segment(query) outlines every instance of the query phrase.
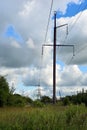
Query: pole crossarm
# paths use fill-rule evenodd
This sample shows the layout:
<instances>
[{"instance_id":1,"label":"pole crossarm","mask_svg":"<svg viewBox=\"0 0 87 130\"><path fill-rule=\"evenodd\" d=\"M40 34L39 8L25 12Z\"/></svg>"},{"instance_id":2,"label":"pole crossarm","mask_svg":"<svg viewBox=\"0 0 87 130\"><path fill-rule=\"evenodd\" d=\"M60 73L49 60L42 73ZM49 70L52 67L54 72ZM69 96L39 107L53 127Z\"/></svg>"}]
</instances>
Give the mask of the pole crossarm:
<instances>
[{"instance_id":1,"label":"pole crossarm","mask_svg":"<svg viewBox=\"0 0 87 130\"><path fill-rule=\"evenodd\" d=\"M57 103L56 102L56 56L55 59L55 65L53 65L53 104ZM43 54L43 50L45 46L48 47L49 47L49 46L54 48L54 47L58 46L62 47L60 46L68 47L72 47L73 49L73 56L75 56L75 50L74 45L69 44L71 45L67 44L54 44L56 45L52 44L54 45L50 44L43 44L42 47L42 56ZM55 68L55 73L54 71ZM54 60L54 57L53 58ZM54 63L54 62L53 61L53 63Z\"/></svg>"},{"instance_id":2,"label":"pole crossarm","mask_svg":"<svg viewBox=\"0 0 87 130\"><path fill-rule=\"evenodd\" d=\"M56 44L55 46L59 46L62 47L60 46L68 47L72 47L73 49L73 56L75 56L75 49L74 45L70 44L71 45L67 44ZM43 54L44 49L43 51L44 48L43 47L46 46L47 47L52 46L53 47L55 45L49 44L44 44L43 43L42 48L42 56Z\"/></svg>"},{"instance_id":3,"label":"pole crossarm","mask_svg":"<svg viewBox=\"0 0 87 130\"><path fill-rule=\"evenodd\" d=\"M40 86L40 84L35 85L31 84L27 85L32 87L35 86Z\"/></svg>"},{"instance_id":4,"label":"pole crossarm","mask_svg":"<svg viewBox=\"0 0 87 130\"><path fill-rule=\"evenodd\" d=\"M56 26L56 28L59 28L64 26L68 26L68 24L64 24L62 25Z\"/></svg>"},{"instance_id":5,"label":"pole crossarm","mask_svg":"<svg viewBox=\"0 0 87 130\"><path fill-rule=\"evenodd\" d=\"M57 103L56 102L56 46L60 46L71 47L73 48L73 57L74 55L74 45L70 45L60 44L57 45L56 43L56 39L57 29L64 26L67 26L67 36L68 34L68 24L64 24L57 26L56 25L56 16L57 12L54 12L54 32L53 36L54 36L53 40L53 44L54 45L50 44L45 45L47 44L43 44L42 49L42 56L43 54L43 47L46 46L52 46L53 48L53 104Z\"/></svg>"}]
</instances>

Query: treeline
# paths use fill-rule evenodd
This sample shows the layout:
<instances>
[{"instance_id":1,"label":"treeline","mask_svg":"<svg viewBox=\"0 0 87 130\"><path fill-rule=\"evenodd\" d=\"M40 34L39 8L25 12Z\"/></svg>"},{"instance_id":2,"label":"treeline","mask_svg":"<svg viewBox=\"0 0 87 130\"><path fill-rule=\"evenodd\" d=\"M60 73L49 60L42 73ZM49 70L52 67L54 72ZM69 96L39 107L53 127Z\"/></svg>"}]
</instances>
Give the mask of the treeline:
<instances>
[{"instance_id":1,"label":"treeline","mask_svg":"<svg viewBox=\"0 0 87 130\"><path fill-rule=\"evenodd\" d=\"M14 88L11 88L10 90L10 88L7 81L6 80L3 76L0 76L0 107L7 106L28 106L26 105L30 106L29 105L42 107L43 105L48 103L52 103L52 99L51 98L47 96L43 96L39 99L37 99L33 101L31 98L23 96L24 95L15 94L14 92Z\"/></svg>"},{"instance_id":2,"label":"treeline","mask_svg":"<svg viewBox=\"0 0 87 130\"><path fill-rule=\"evenodd\" d=\"M17 94L13 94L13 88L11 89L9 89L9 87L8 83L4 77L2 76L0 76L0 107L7 106L23 106L32 102L32 99L28 98L30 97L25 97L21 95Z\"/></svg>"},{"instance_id":3,"label":"treeline","mask_svg":"<svg viewBox=\"0 0 87 130\"><path fill-rule=\"evenodd\" d=\"M87 105L87 91L83 91L85 90L83 88L82 92L77 93L77 95L67 96L63 98L61 98L61 100L63 103L63 105L76 104L74 105L79 104L85 104L86 107Z\"/></svg>"},{"instance_id":4,"label":"treeline","mask_svg":"<svg viewBox=\"0 0 87 130\"><path fill-rule=\"evenodd\" d=\"M13 91L14 93L14 88L11 88L10 90L10 88L7 81L6 80L3 76L0 76L0 107L7 106L23 106L30 105L42 107L45 103L46 104L52 103L52 98L51 98L48 96L43 96L39 99L37 99L33 101L31 98L23 96L18 94L14 94ZM76 94L78 95L75 95L63 97L59 100L56 100L57 103L60 103L65 106L71 104L80 104L84 103L86 107L87 105L87 91L81 90L83 91Z\"/></svg>"}]
</instances>

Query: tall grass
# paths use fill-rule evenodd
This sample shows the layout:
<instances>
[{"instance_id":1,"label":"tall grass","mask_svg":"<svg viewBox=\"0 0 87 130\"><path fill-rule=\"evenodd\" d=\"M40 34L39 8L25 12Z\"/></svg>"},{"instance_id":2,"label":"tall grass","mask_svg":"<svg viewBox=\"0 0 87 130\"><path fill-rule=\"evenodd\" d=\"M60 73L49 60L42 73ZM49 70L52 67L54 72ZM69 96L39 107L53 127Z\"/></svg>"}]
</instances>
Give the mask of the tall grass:
<instances>
[{"instance_id":1,"label":"tall grass","mask_svg":"<svg viewBox=\"0 0 87 130\"><path fill-rule=\"evenodd\" d=\"M28 108L1 108L0 111L0 130L87 130L87 109L84 105L76 106L67 106L69 107L57 106L58 105L54 106L50 105L42 108L26 107Z\"/></svg>"}]
</instances>

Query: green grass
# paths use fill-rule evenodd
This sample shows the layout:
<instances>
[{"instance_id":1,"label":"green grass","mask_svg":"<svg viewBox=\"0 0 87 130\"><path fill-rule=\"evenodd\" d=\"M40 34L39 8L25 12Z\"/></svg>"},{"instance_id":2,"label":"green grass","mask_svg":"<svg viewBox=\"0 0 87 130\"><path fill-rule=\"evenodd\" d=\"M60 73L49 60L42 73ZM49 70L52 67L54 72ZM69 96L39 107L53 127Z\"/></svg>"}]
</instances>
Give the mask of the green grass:
<instances>
[{"instance_id":1,"label":"green grass","mask_svg":"<svg viewBox=\"0 0 87 130\"><path fill-rule=\"evenodd\" d=\"M78 106L74 106L72 105L67 107L55 105L56 106L51 105L47 105L47 106L40 108L29 107L15 108L9 107L11 108L0 108L0 130L87 130L87 108L83 105Z\"/></svg>"}]
</instances>

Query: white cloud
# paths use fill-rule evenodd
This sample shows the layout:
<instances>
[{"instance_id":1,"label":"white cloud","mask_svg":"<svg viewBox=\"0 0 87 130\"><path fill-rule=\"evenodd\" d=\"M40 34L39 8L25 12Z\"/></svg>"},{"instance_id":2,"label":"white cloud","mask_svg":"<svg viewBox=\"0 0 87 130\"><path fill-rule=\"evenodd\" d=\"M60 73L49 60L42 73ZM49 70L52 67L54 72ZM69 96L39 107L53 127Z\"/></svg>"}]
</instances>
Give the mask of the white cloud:
<instances>
[{"instance_id":1,"label":"white cloud","mask_svg":"<svg viewBox=\"0 0 87 130\"><path fill-rule=\"evenodd\" d=\"M10 44L14 47L17 48L21 48L20 44L18 42L14 41Z\"/></svg>"},{"instance_id":2,"label":"white cloud","mask_svg":"<svg viewBox=\"0 0 87 130\"><path fill-rule=\"evenodd\" d=\"M44 50L43 63L41 63L41 48L44 41L45 34L46 28L49 12L51 0L50 1L44 0L7 0L9 1L3 0L0 4L0 14L2 17L0 23L0 73L3 74L8 74L8 80L9 82L14 80L17 84L21 78L25 86L28 86L30 82L31 83L37 84L37 83L39 79L38 75L42 76L41 77L42 87L45 86L43 92L44 93L52 93L52 49L49 47L45 47ZM61 65L57 65L57 85L60 87L65 85L65 86L69 85L73 86L74 85L86 85L86 73L84 79L82 74L77 66L67 67L66 67L62 70L60 66ZM86 34L87 34L86 27L86 17L87 11L84 11L84 12L77 24L75 26L70 34L67 39L67 43L76 44L74 43L80 44L78 45L82 47L76 48L76 52L77 52L83 47L82 45L86 46L86 39L87 41ZM24 43L20 43L15 40L5 37L4 38L4 34L6 30L9 25L13 25L20 35L24 41ZM59 10L65 13L67 8L67 4L70 2L73 2L77 4L80 4L81 0L58 0L60 1L55 0L53 6L53 10L51 11L58 10ZM73 63L79 63L77 64L86 63L87 60L86 55L86 50L85 48L85 52L79 53L78 56L76 54L74 61L73 59ZM58 20L58 24L74 21L78 15L77 16L70 18L60 19ZM67 55L72 55L69 49L66 49L66 51L63 50L59 52L63 55L64 55L63 59L66 59ZM51 20L50 34L48 34L47 40L53 38L50 38L52 30L52 28L53 20ZM59 34L63 33L65 38L65 29L61 31L63 32L58 33L58 42L61 43L61 38L60 40ZM42 70L43 71L39 70L40 63L41 64L43 65ZM79 84L79 82L80 78L81 80ZM53 14L54 13L52 13L51 18ZM70 23L69 26L71 25Z\"/></svg>"},{"instance_id":3,"label":"white cloud","mask_svg":"<svg viewBox=\"0 0 87 130\"><path fill-rule=\"evenodd\" d=\"M10 24L14 26L15 26L15 28L22 37L24 40L24 44L28 43L28 48L30 45L30 49L29 50L25 47L23 45L22 49L20 49L18 50L19 54L17 58L17 62L21 62L21 64L19 64L20 68L22 63L20 59L21 59L21 57L19 58L18 57L24 55L25 59L24 63L23 61L23 66L26 65L27 60L29 64L29 61L31 65L31 61L27 56L35 57L36 60L32 60L32 64L35 64L33 63L37 62L39 56L40 56L41 52L41 46L44 41L45 34L46 28L49 12L50 5L51 1L50 2L45 0L46 1L36 0L32 0L34 1L29 0L21 1L12 1L10 0L7 2L3 0L1 3L0 13L2 13L2 20L0 28L1 33L5 32L4 31L8 26ZM53 5L53 8L57 8L61 7L60 10L63 11L65 10L66 12L67 5L70 1L71 2L79 3L79 0L75 0L59 1L59 2L56 0ZM14 49L14 46L13 48L9 47L12 41L6 38L1 37L1 43L9 43L8 46L8 47L12 49L13 51L6 49L8 48L5 48L7 52L9 51L9 53L12 52L12 53L15 52L14 55L16 55L17 54L17 50ZM10 58L9 55L7 58L12 60L13 59L11 62L14 62L16 59L14 61L13 55L10 54ZM5 54L2 54L2 58L4 61L6 60L4 56L3 55ZM34 54L32 54L31 48L35 48L33 51ZM29 41L29 39L32 39L32 41ZM8 65L3 63L2 65ZM10 67L12 66L13 67L13 64L11 64ZM17 44L14 45L17 47ZM14 66L15 68L16 66L16 65ZM17 66L18 67L18 63ZM52 22L53 24L53 21Z\"/></svg>"},{"instance_id":4,"label":"white cloud","mask_svg":"<svg viewBox=\"0 0 87 130\"><path fill-rule=\"evenodd\" d=\"M60 75L60 79L62 80L58 83L58 85L63 86L72 86L70 87L74 86L78 86L79 85L80 86L81 85L80 81L82 80L82 73L79 69L78 66L74 65L75 66L68 66L64 67Z\"/></svg>"},{"instance_id":5,"label":"white cloud","mask_svg":"<svg viewBox=\"0 0 87 130\"><path fill-rule=\"evenodd\" d=\"M35 46L33 41L30 37L26 43L28 47L32 49L36 47Z\"/></svg>"},{"instance_id":6,"label":"white cloud","mask_svg":"<svg viewBox=\"0 0 87 130\"><path fill-rule=\"evenodd\" d=\"M19 12L19 16L20 15L24 17L26 17L31 13L32 13L33 10L35 6L36 2L37 1L32 0L34 1L27 1L24 5L23 10Z\"/></svg>"},{"instance_id":7,"label":"white cloud","mask_svg":"<svg viewBox=\"0 0 87 130\"><path fill-rule=\"evenodd\" d=\"M83 10L82 16L81 14L80 16L81 12L75 16L70 18L60 18L58 21L59 26L61 24L68 23L69 27L69 36L68 34L67 39L65 38L66 34L66 30L65 28L61 28L61 30L57 30L58 37L57 39L58 43L63 44L69 44L67 45L71 44L74 45L75 51L74 49L75 56L74 56L72 61L71 64L78 64L76 65L80 64L78 65L82 64L85 65L83 64L87 64L87 59L86 55L87 47L87 35L86 37L87 32L86 27L87 27L87 23L85 18L87 17L87 10L85 10L84 12ZM66 62L68 60L69 62L73 55L73 48L71 47L60 47L63 49L60 49L60 54L58 49L58 52L60 57L58 57L64 61L62 62Z\"/></svg>"}]
</instances>

